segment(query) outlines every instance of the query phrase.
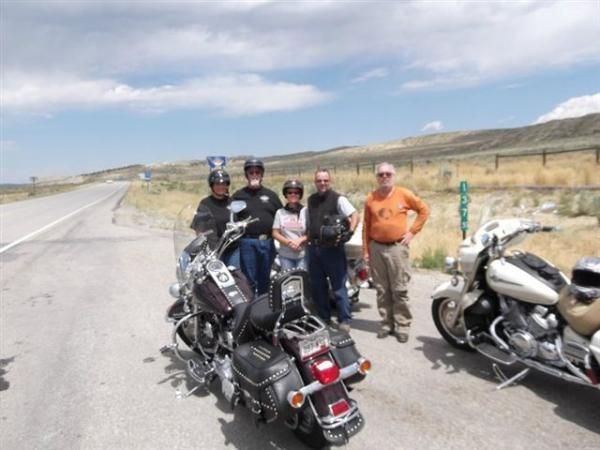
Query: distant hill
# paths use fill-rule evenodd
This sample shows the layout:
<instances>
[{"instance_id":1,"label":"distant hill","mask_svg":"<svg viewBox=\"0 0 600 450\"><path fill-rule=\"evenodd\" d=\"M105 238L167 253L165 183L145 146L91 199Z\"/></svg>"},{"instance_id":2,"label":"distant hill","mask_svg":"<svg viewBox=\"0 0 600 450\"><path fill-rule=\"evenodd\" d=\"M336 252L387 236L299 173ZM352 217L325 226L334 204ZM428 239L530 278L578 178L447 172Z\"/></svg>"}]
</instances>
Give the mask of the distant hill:
<instances>
[{"instance_id":1,"label":"distant hill","mask_svg":"<svg viewBox=\"0 0 600 450\"><path fill-rule=\"evenodd\" d=\"M320 152L306 152L273 156L264 159L273 165L310 164L314 161L323 166L333 164L366 162L376 160L414 160L449 158L461 158L479 155L537 152L543 149L553 151L595 147L600 146L600 114L590 114L583 117L551 121L541 124L515 128L450 132L433 134L390 141L382 143L350 147L340 147Z\"/></svg>"},{"instance_id":2,"label":"distant hill","mask_svg":"<svg viewBox=\"0 0 600 450\"><path fill-rule=\"evenodd\" d=\"M600 147L600 114L591 114L583 117L551 121L546 123L517 128L448 132L406 138L361 146L341 146L321 151L307 151L289 154L268 156L262 158L269 166L272 173L293 166L298 167L337 166L386 160L390 161L425 160L465 158L489 154L522 154L544 150L552 151L596 147ZM166 177L181 181L196 179L207 170L205 160L183 161L159 163L150 166L155 180ZM40 179L39 183L75 183L113 179L137 179L138 174L145 171L146 165L132 165L131 166L109 169L67 178ZM248 155L240 155L230 158L228 165L231 171L241 170L241 165Z\"/></svg>"}]
</instances>

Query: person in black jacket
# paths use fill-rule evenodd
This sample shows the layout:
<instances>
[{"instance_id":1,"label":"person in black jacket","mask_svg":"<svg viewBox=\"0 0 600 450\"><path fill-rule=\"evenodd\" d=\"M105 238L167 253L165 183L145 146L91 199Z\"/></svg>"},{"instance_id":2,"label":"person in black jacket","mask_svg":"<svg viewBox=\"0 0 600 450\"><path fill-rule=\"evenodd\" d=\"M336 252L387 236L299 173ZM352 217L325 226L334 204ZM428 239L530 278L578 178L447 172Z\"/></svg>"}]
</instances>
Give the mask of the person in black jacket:
<instances>
[{"instance_id":1,"label":"person in black jacket","mask_svg":"<svg viewBox=\"0 0 600 450\"><path fill-rule=\"evenodd\" d=\"M237 215L240 220L249 217L258 218L259 220L248 225L245 235L240 241L240 253L241 269L249 281L254 292L260 295L268 291L271 268L276 254L273 240L271 235L273 222L276 211L283 206L277 194L262 185L264 173L264 165L262 161L255 159L245 161L244 170L248 185L234 193L233 199L246 201L247 207Z\"/></svg>"},{"instance_id":2,"label":"person in black jacket","mask_svg":"<svg viewBox=\"0 0 600 450\"><path fill-rule=\"evenodd\" d=\"M208 177L208 183L211 190L211 194L201 200L199 204L191 226L197 233L208 231L213 231L206 236L210 246L214 248L219 239L223 234L226 228L226 224L230 221L230 211L228 207L231 202L229 195L230 177L228 173L222 168L218 168L211 171ZM241 268L239 243L235 242L225 250L220 259L228 266L233 266L239 269Z\"/></svg>"},{"instance_id":3,"label":"person in black jacket","mask_svg":"<svg viewBox=\"0 0 600 450\"><path fill-rule=\"evenodd\" d=\"M347 264L344 243L348 241L358 224L358 213L347 198L332 190L330 185L331 177L328 170L319 168L315 173L314 179L317 192L310 196L307 203L308 213L308 263L312 292L312 297L319 315L328 325L331 321L331 308L328 291L328 278L335 298L338 315L339 329L346 332L350 331L351 309L346 287L347 273Z\"/></svg>"}]
</instances>

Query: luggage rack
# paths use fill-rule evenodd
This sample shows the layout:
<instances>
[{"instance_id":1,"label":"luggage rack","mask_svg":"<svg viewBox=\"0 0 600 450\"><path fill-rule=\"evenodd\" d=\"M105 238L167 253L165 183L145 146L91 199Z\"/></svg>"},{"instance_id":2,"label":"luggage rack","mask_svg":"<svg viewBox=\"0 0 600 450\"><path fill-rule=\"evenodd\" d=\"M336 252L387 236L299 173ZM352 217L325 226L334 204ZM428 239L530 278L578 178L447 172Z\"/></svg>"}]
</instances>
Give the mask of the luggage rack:
<instances>
[{"instance_id":1,"label":"luggage rack","mask_svg":"<svg viewBox=\"0 0 600 450\"><path fill-rule=\"evenodd\" d=\"M305 338L326 329L326 325L321 320L316 317L311 315L308 315L284 324L281 328L281 330L288 339L299 338Z\"/></svg>"}]
</instances>

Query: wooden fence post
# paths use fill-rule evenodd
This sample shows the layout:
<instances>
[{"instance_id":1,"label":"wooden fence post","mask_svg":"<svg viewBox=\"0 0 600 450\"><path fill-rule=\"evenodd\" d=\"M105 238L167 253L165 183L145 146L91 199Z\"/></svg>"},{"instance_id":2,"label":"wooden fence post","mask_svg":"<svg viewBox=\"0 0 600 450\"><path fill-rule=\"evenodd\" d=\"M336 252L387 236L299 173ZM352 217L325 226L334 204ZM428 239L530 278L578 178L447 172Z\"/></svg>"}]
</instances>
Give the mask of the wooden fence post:
<instances>
[{"instance_id":1,"label":"wooden fence post","mask_svg":"<svg viewBox=\"0 0 600 450\"><path fill-rule=\"evenodd\" d=\"M597 147L596 150L596 164L600 164L600 147Z\"/></svg>"},{"instance_id":2,"label":"wooden fence post","mask_svg":"<svg viewBox=\"0 0 600 450\"><path fill-rule=\"evenodd\" d=\"M499 167L499 156L497 153L495 156L495 170L497 171Z\"/></svg>"},{"instance_id":3,"label":"wooden fence post","mask_svg":"<svg viewBox=\"0 0 600 450\"><path fill-rule=\"evenodd\" d=\"M412 175L414 171L414 162L412 158L411 157L410 164L410 171Z\"/></svg>"},{"instance_id":4,"label":"wooden fence post","mask_svg":"<svg viewBox=\"0 0 600 450\"><path fill-rule=\"evenodd\" d=\"M360 166L358 162L356 165L356 172L358 176L360 173Z\"/></svg>"},{"instance_id":5,"label":"wooden fence post","mask_svg":"<svg viewBox=\"0 0 600 450\"><path fill-rule=\"evenodd\" d=\"M544 168L546 165L546 150L543 150L542 153L542 161Z\"/></svg>"}]
</instances>

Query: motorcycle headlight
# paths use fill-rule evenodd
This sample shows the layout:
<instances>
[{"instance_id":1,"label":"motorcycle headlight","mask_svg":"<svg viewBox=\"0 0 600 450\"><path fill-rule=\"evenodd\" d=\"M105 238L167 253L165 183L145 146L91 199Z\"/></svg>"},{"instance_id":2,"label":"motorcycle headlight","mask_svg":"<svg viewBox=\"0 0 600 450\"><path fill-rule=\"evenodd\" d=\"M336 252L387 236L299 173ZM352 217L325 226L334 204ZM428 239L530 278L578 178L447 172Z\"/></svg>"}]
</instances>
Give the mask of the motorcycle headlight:
<instances>
[{"instance_id":1,"label":"motorcycle headlight","mask_svg":"<svg viewBox=\"0 0 600 450\"><path fill-rule=\"evenodd\" d=\"M458 261L455 257L447 256L445 258L444 267L444 271L447 273L452 273L458 270Z\"/></svg>"},{"instance_id":2,"label":"motorcycle headlight","mask_svg":"<svg viewBox=\"0 0 600 450\"><path fill-rule=\"evenodd\" d=\"M174 283L169 286L169 293L172 297L177 298L179 298L181 289L181 287L179 283Z\"/></svg>"}]
</instances>

